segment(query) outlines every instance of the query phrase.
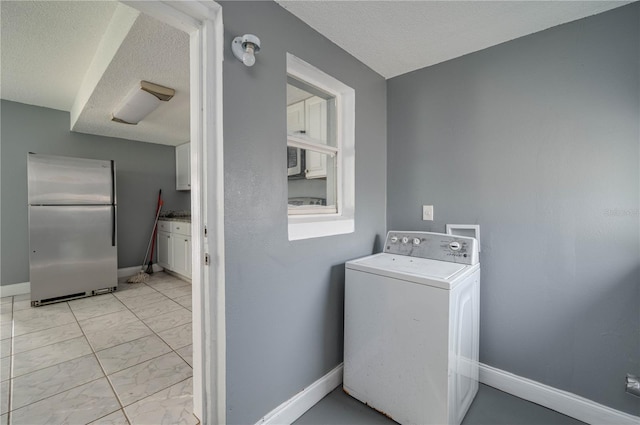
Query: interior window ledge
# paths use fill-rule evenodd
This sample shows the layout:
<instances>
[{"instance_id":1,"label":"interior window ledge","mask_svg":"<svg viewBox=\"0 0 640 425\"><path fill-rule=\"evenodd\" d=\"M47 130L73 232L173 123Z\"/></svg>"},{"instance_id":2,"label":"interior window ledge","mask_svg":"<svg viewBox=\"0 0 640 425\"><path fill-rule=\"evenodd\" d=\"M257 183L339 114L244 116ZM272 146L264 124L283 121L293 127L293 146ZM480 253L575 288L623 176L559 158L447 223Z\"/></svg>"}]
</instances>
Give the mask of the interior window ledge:
<instances>
[{"instance_id":1,"label":"interior window ledge","mask_svg":"<svg viewBox=\"0 0 640 425\"><path fill-rule=\"evenodd\" d=\"M289 216L288 233L290 241L344 234L353 233L355 229L354 218L335 217L331 218L325 217L325 220L314 218L310 222L308 217L293 217Z\"/></svg>"}]
</instances>

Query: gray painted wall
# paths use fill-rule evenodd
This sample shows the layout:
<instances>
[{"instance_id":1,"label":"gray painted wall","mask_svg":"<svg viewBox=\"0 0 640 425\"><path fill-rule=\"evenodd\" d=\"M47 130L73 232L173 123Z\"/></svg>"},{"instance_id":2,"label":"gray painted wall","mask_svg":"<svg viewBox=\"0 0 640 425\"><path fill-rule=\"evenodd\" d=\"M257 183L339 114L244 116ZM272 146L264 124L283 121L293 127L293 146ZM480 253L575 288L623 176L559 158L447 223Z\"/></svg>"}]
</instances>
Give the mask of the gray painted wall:
<instances>
[{"instance_id":1,"label":"gray painted wall","mask_svg":"<svg viewBox=\"0 0 640 425\"><path fill-rule=\"evenodd\" d=\"M640 415L640 400L624 393L625 372L640 374L640 295L639 184L640 4L636 3L607 13L551 29L388 81L388 229L444 231L445 223L477 223L481 225L482 266L480 358L483 363L559 388L629 413ZM421 204L435 205L435 222L421 222Z\"/></svg>"},{"instance_id":2,"label":"gray painted wall","mask_svg":"<svg viewBox=\"0 0 640 425\"><path fill-rule=\"evenodd\" d=\"M377 248L376 241L385 233L386 171L386 86L385 80L273 2L244 2L222 2L225 28L225 47L230 45L233 37L252 32L261 38L262 48L252 69L245 67L225 48L224 75L225 199L227 367L227 421L232 424L253 424L267 413L321 377L342 361L344 261L372 253ZM287 233L286 111L286 52L290 52L355 89L356 103L356 231L352 234L289 242Z\"/></svg>"},{"instance_id":3,"label":"gray painted wall","mask_svg":"<svg viewBox=\"0 0 640 425\"><path fill-rule=\"evenodd\" d=\"M164 209L190 209L190 193L175 191L175 147L69 132L69 112L33 106L3 100L1 104L1 199L1 284L5 285L29 281L27 184L26 161L28 152L99 159L112 159L116 161L118 208L118 268L140 265L147 246L153 224L158 190L163 189Z\"/></svg>"}]
</instances>

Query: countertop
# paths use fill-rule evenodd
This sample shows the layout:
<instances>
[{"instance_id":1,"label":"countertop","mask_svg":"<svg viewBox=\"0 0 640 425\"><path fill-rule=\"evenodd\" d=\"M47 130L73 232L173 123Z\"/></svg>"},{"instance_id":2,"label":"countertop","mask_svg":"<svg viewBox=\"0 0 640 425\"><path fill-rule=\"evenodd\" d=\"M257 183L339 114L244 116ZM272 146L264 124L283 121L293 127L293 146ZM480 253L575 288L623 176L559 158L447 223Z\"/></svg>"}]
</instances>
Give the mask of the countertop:
<instances>
[{"instance_id":1,"label":"countertop","mask_svg":"<svg viewBox=\"0 0 640 425\"><path fill-rule=\"evenodd\" d=\"M191 217L162 217L162 216L157 219L160 221L169 221L184 222L191 223Z\"/></svg>"}]
</instances>

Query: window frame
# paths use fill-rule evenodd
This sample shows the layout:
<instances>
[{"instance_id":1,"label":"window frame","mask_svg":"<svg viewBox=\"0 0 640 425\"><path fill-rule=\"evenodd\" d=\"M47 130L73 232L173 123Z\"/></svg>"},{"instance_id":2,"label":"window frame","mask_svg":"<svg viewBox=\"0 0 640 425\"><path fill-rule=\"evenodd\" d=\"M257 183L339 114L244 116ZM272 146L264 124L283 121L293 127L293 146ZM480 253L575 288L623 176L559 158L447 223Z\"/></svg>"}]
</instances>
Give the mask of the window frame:
<instances>
[{"instance_id":1,"label":"window frame","mask_svg":"<svg viewBox=\"0 0 640 425\"><path fill-rule=\"evenodd\" d=\"M288 228L288 237L290 241L341 234L354 233L355 227L355 90L310 64L288 52L287 55L287 75L321 90L329 94L335 98L335 116L336 135L335 146L319 146L312 142L310 143L298 135L287 134L287 146L303 148L311 148L315 151L324 151L336 154L336 212L324 213L311 210L290 214L287 206Z\"/></svg>"}]
</instances>

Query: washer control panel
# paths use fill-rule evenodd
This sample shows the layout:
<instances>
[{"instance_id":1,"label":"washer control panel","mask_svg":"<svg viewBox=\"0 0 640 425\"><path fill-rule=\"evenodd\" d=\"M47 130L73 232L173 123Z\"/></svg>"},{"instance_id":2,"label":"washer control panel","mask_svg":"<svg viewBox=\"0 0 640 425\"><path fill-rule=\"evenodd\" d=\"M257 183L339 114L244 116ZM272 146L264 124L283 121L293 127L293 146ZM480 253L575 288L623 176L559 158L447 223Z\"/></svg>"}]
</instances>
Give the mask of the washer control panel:
<instances>
[{"instance_id":1,"label":"washer control panel","mask_svg":"<svg viewBox=\"0 0 640 425\"><path fill-rule=\"evenodd\" d=\"M477 264L479 260L477 241L473 238L438 233L426 232L410 232L390 231L387 235L384 250L385 253L437 260L472 265Z\"/></svg>"}]
</instances>

